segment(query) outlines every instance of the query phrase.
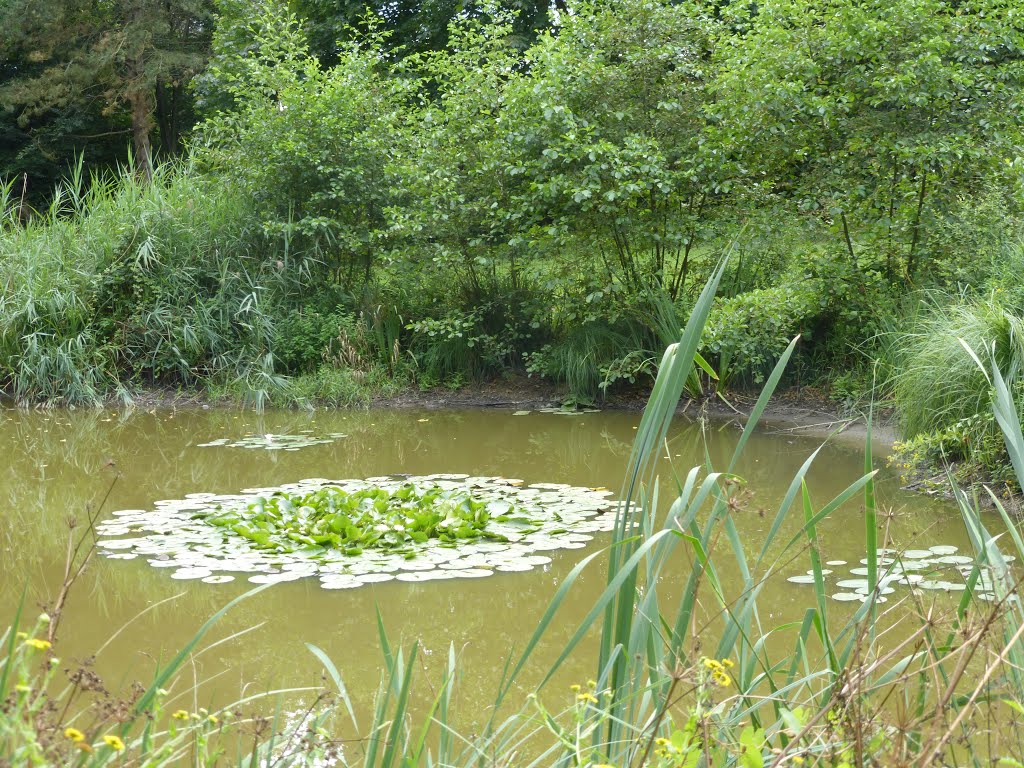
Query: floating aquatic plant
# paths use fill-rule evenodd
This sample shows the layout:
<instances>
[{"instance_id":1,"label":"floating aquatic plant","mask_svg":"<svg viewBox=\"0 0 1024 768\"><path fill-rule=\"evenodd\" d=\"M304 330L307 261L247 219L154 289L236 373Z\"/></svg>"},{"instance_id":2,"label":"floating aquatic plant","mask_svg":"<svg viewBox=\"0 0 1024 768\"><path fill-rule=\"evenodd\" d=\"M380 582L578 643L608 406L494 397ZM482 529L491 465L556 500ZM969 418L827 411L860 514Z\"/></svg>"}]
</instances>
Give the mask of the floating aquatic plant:
<instances>
[{"instance_id":1,"label":"floating aquatic plant","mask_svg":"<svg viewBox=\"0 0 1024 768\"><path fill-rule=\"evenodd\" d=\"M299 434L272 434L248 435L238 439L220 438L195 446L204 448L215 447L226 447L273 450L295 451L308 447L332 443L348 436L341 433L331 433L325 436L318 436L307 431Z\"/></svg>"},{"instance_id":2,"label":"floating aquatic plant","mask_svg":"<svg viewBox=\"0 0 1024 768\"><path fill-rule=\"evenodd\" d=\"M453 545L460 541L483 538L509 542L509 537L539 529L545 520L531 518L525 508L504 499L485 501L464 490L407 482L394 489L371 487L347 491L338 486L329 485L307 493L277 492L267 497L259 496L244 509L231 505L221 506L204 517L209 524L228 528L260 549L289 552L303 546L335 548L349 555L357 555L370 548L415 555L414 546L435 538L439 543Z\"/></svg>"},{"instance_id":3,"label":"floating aquatic plant","mask_svg":"<svg viewBox=\"0 0 1024 768\"><path fill-rule=\"evenodd\" d=\"M925 549L898 550L894 549L878 549L879 574L877 591L879 596L893 594L897 585L916 590L925 590L952 593L966 590L966 581L974 567L974 558L957 554L958 547L950 545L938 545ZM841 591L832 594L832 599L843 602L866 601L869 594L868 567L859 566L848 569L848 574L859 578L839 577L834 586ZM993 600L994 578L989 568L982 567L976 582L977 597L984 600ZM814 584L813 571L789 577L787 581L798 584ZM837 560L826 563L833 566L846 565L845 561ZM833 571L823 570L821 575L829 575ZM862 558L861 563L867 565L867 560ZM884 602L884 597L879 597L879 602ZM954 581L949 578L960 577Z\"/></svg>"},{"instance_id":4,"label":"floating aquatic plant","mask_svg":"<svg viewBox=\"0 0 1024 768\"><path fill-rule=\"evenodd\" d=\"M274 488L249 489L237 495L189 494L184 499L157 502L154 510L121 510L98 526L100 552L110 558L145 557L152 566L172 569L171 578L220 583L242 573L253 583L275 583L316 576L326 589L342 589L394 579L402 581L485 577L497 571L512 572L528 570L551 561L543 552L583 547L594 532L612 529L615 509L609 491L549 483L525 484L515 479L444 474L419 477L378 477L360 480L311 479Z\"/></svg>"}]
</instances>

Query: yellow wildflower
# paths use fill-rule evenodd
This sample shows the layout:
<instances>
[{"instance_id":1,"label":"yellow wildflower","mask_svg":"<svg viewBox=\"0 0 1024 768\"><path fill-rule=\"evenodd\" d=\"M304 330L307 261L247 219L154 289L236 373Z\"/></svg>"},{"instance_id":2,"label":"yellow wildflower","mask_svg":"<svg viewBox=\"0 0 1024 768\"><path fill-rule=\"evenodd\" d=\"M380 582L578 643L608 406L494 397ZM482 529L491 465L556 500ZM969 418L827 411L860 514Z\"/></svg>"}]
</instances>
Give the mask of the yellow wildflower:
<instances>
[{"instance_id":1,"label":"yellow wildflower","mask_svg":"<svg viewBox=\"0 0 1024 768\"><path fill-rule=\"evenodd\" d=\"M726 687L730 685L731 679L726 670L735 665L728 659L719 660L702 657L701 662L706 669L711 673L711 677L715 684L721 687Z\"/></svg>"},{"instance_id":2,"label":"yellow wildflower","mask_svg":"<svg viewBox=\"0 0 1024 768\"><path fill-rule=\"evenodd\" d=\"M212 724L212 725L216 725L219 723L219 719L214 715L210 713L207 717L208 722Z\"/></svg>"},{"instance_id":3,"label":"yellow wildflower","mask_svg":"<svg viewBox=\"0 0 1024 768\"><path fill-rule=\"evenodd\" d=\"M574 684L570 686L570 690L575 693L577 693L581 690L581 686L578 684Z\"/></svg>"},{"instance_id":4,"label":"yellow wildflower","mask_svg":"<svg viewBox=\"0 0 1024 768\"><path fill-rule=\"evenodd\" d=\"M20 683L15 686L16 692L21 693L30 693L32 689L30 685L24 683Z\"/></svg>"},{"instance_id":5,"label":"yellow wildflower","mask_svg":"<svg viewBox=\"0 0 1024 768\"><path fill-rule=\"evenodd\" d=\"M179 720L188 720L190 716L186 710L180 709L172 714L172 718Z\"/></svg>"},{"instance_id":6,"label":"yellow wildflower","mask_svg":"<svg viewBox=\"0 0 1024 768\"><path fill-rule=\"evenodd\" d=\"M64 737L74 742L82 742L85 738L85 734L79 730L73 727L67 727L64 731Z\"/></svg>"},{"instance_id":7,"label":"yellow wildflower","mask_svg":"<svg viewBox=\"0 0 1024 768\"><path fill-rule=\"evenodd\" d=\"M592 694L588 692L577 694L577 701L589 703L597 703L598 699Z\"/></svg>"},{"instance_id":8,"label":"yellow wildflower","mask_svg":"<svg viewBox=\"0 0 1024 768\"><path fill-rule=\"evenodd\" d=\"M37 638L30 638L25 640L25 644L37 650L45 651L51 647L51 643L49 641Z\"/></svg>"},{"instance_id":9,"label":"yellow wildflower","mask_svg":"<svg viewBox=\"0 0 1024 768\"><path fill-rule=\"evenodd\" d=\"M105 744L115 751L122 751L125 749L125 745L121 738L112 734L108 734L103 737Z\"/></svg>"}]
</instances>

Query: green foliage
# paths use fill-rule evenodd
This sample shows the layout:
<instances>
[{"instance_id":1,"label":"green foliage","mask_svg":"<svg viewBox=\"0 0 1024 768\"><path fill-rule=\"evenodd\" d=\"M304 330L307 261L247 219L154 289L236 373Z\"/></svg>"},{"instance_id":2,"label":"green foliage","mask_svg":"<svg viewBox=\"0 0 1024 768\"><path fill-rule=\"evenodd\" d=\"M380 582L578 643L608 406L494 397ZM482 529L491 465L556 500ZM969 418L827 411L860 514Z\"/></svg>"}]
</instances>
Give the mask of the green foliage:
<instances>
[{"instance_id":1,"label":"green foliage","mask_svg":"<svg viewBox=\"0 0 1024 768\"><path fill-rule=\"evenodd\" d=\"M853 258L860 241L867 241L883 255L887 281L928 279L932 268L923 253L931 218L962 193L976 191L979 178L1012 185L1017 129L1013 117L1020 102L1024 25L1008 4L995 0L952 10L944 0L906 0L850 4L831 0L780 0L729 9L728 16L744 33L728 36L716 53L722 67L714 110L722 131L737 148L745 167L786 184L799 210L832 222Z\"/></svg>"},{"instance_id":2,"label":"green foliage","mask_svg":"<svg viewBox=\"0 0 1024 768\"><path fill-rule=\"evenodd\" d=\"M151 172L151 132L159 126L162 149L170 156L179 152L181 136L189 121L185 85L205 64L208 55L213 12L209 0L139 0L98 4L80 3L69 0L15 0L5 3L0 22L6 32L4 48L27 63L0 81L1 102L18 106L18 123L23 127L51 111L76 107L86 114L100 108L105 114L127 108L134 154L140 170L147 178Z\"/></svg>"},{"instance_id":3,"label":"green foliage","mask_svg":"<svg viewBox=\"0 0 1024 768\"><path fill-rule=\"evenodd\" d=\"M914 329L899 338L893 390L905 434L909 437L941 429L986 412L991 393L989 382L975 360L993 356L1013 390L1024 375L1024 319L992 299L976 299L947 304L941 297L928 312L923 313Z\"/></svg>"},{"instance_id":4,"label":"green foliage","mask_svg":"<svg viewBox=\"0 0 1024 768\"><path fill-rule=\"evenodd\" d=\"M267 359L272 336L272 319L263 310L265 294L283 289L289 278L270 256L271 245L239 197L187 171L164 166L150 185L138 183L129 171L116 182L93 182L84 193L80 179L60 188L45 218L22 226L9 218L0 236L0 280L8 287L0 301L0 375L17 399L69 404L98 402L116 393L127 399L130 386L188 383L225 377L251 382L260 390L259 377L273 374L273 363ZM15 215L9 187L2 206L8 218Z\"/></svg>"},{"instance_id":5,"label":"green foliage","mask_svg":"<svg viewBox=\"0 0 1024 768\"><path fill-rule=\"evenodd\" d=\"M293 405L307 408L320 406L339 408L369 406L374 398L395 396L410 384L412 377L403 369L391 370L381 364L358 369L323 365L311 373L300 374L290 377L279 393L276 402L281 405ZM240 392L229 390L228 394L236 399L240 398Z\"/></svg>"},{"instance_id":6,"label":"green foliage","mask_svg":"<svg viewBox=\"0 0 1024 768\"><path fill-rule=\"evenodd\" d=\"M987 298L971 297L955 301L945 296L932 297L910 332L900 334L894 339L892 393L906 440L897 445L894 461L907 477L951 466L957 479L967 485L991 481L1001 483L1014 482L998 426L987 407L992 395L991 381L978 363L990 359L1001 369L1008 390L1019 412L1024 410L1024 320L1017 311L1006 307L997 294Z\"/></svg>"},{"instance_id":7,"label":"green foliage","mask_svg":"<svg viewBox=\"0 0 1024 768\"><path fill-rule=\"evenodd\" d=\"M343 309L327 313L303 307L290 310L280 316L275 325L273 344L275 359L281 370L290 373L307 373L315 370L332 357L333 348L339 346L342 339L348 339L356 334L357 322L351 313Z\"/></svg>"},{"instance_id":8,"label":"green foliage","mask_svg":"<svg viewBox=\"0 0 1024 768\"><path fill-rule=\"evenodd\" d=\"M248 505L246 510L217 510L204 518L212 525L228 528L260 549L289 553L303 547L333 548L347 555L358 555L366 548L398 553L411 552L407 545L435 539L446 544L483 538L507 539L487 530L489 520L501 522L529 521L521 517L521 512L506 502L501 506L475 499L467 491L417 486L409 483L393 491L377 488L348 491L330 485L305 495L281 491Z\"/></svg>"},{"instance_id":9,"label":"green foliage","mask_svg":"<svg viewBox=\"0 0 1024 768\"><path fill-rule=\"evenodd\" d=\"M406 89L402 80L384 77L378 71L382 63L376 40L348 44L338 65L326 71L308 54L294 18L276 4L258 5L256 14L246 17L246 27L258 55L232 55L223 36L215 40L217 56L206 76L230 95L234 109L211 116L201 127L197 156L203 168L250 201L262 218L266 232L289 243L289 258L283 269L351 285L358 279L368 280L386 236L384 213L394 194L387 168L388 159L395 150L394 130L398 100Z\"/></svg>"},{"instance_id":10,"label":"green foliage","mask_svg":"<svg viewBox=\"0 0 1024 768\"><path fill-rule=\"evenodd\" d=\"M776 359L780 356L794 336L802 334L806 341L820 316L829 310L828 300L819 281L810 279L799 283L749 291L733 298L717 300L710 316L701 349L716 368L722 386L726 387L735 377L748 377L757 383L762 383Z\"/></svg>"},{"instance_id":11,"label":"green foliage","mask_svg":"<svg viewBox=\"0 0 1024 768\"><path fill-rule=\"evenodd\" d=\"M697 3L667 4L645 0L612 4L586 4L563 20L557 34L547 35L527 54L529 74L508 88L509 137L519 157L516 172L529 178L529 189L517 202L535 238L576 239L600 258L598 267L633 290L664 284L674 300L686 286L691 252L707 214L731 189L734 171L725 153L707 140L705 111L714 70L709 60L719 31L715 17Z\"/></svg>"}]
</instances>

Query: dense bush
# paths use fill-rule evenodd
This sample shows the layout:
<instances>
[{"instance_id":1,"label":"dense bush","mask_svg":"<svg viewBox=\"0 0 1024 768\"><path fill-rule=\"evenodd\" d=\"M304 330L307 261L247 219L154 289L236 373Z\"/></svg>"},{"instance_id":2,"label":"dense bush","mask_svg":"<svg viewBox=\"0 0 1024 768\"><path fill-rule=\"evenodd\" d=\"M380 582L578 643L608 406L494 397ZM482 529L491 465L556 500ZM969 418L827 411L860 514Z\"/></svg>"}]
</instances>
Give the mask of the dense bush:
<instances>
[{"instance_id":1,"label":"dense bush","mask_svg":"<svg viewBox=\"0 0 1024 768\"><path fill-rule=\"evenodd\" d=\"M28 221L9 181L0 244L0 271L9 276L0 305L0 362L4 389L27 401L90 402L143 385L219 386L260 401L287 388L281 376L403 370L426 386L523 369L563 382L574 396L594 398L617 383L647 380L723 251L733 251L703 347L725 386L757 383L793 334L804 334L797 375L834 379L836 368L864 367L903 322L907 295L921 287L999 296L1009 308L1021 307L1021 127L1014 118L1022 101L1024 25L997 0L948 13L942 0L837 4L829 0L780 0L729 9L647 0L582 3L524 48L512 15L495 8L454 18L444 50L405 51L371 18L326 57L311 55L296 15L269 0L252 4L223 2L211 62L196 86L206 119L191 139L192 166L162 169L149 189L130 174L84 191L81 179L59 193L51 211ZM872 378L854 370L843 385ZM687 385L699 394L701 373Z\"/></svg>"},{"instance_id":2,"label":"dense bush","mask_svg":"<svg viewBox=\"0 0 1024 768\"><path fill-rule=\"evenodd\" d=\"M286 292L291 276L278 268L277 252L242 198L188 171L165 166L151 184L139 184L129 170L117 180L95 181L84 191L81 178L62 187L46 215L23 226L12 221L10 190L4 202L5 231L0 241L0 279L6 287L0 305L0 375L17 399L89 404L140 385L191 384L221 377L253 382L252 371L266 370L274 319L265 312L268 293Z\"/></svg>"},{"instance_id":3,"label":"dense bush","mask_svg":"<svg viewBox=\"0 0 1024 768\"><path fill-rule=\"evenodd\" d=\"M750 291L732 298L717 300L708 322L702 344L705 355L716 369L723 387L738 377L746 377L757 383L762 382L793 337L809 330L828 306L822 285L819 281L809 279L799 283Z\"/></svg>"}]
</instances>

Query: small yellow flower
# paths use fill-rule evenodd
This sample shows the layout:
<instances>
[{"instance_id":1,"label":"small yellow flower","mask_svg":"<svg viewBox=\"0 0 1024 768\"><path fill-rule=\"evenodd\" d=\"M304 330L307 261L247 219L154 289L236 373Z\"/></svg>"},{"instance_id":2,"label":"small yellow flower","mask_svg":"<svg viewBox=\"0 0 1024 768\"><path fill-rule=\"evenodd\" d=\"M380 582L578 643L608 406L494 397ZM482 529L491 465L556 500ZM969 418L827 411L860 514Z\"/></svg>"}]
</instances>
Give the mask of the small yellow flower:
<instances>
[{"instance_id":1,"label":"small yellow flower","mask_svg":"<svg viewBox=\"0 0 1024 768\"><path fill-rule=\"evenodd\" d=\"M598 699L592 694L588 692L577 694L577 701L589 703L597 703Z\"/></svg>"},{"instance_id":2,"label":"small yellow flower","mask_svg":"<svg viewBox=\"0 0 1024 768\"><path fill-rule=\"evenodd\" d=\"M180 709L172 714L172 718L179 720L188 720L190 716L186 710Z\"/></svg>"},{"instance_id":3,"label":"small yellow flower","mask_svg":"<svg viewBox=\"0 0 1024 768\"><path fill-rule=\"evenodd\" d=\"M592 679L591 679L587 681L588 688L595 689L597 685L596 681Z\"/></svg>"},{"instance_id":4,"label":"small yellow flower","mask_svg":"<svg viewBox=\"0 0 1024 768\"><path fill-rule=\"evenodd\" d=\"M37 650L45 651L51 647L51 643L49 641L37 638L29 638L25 640L25 645L29 646Z\"/></svg>"},{"instance_id":5,"label":"small yellow flower","mask_svg":"<svg viewBox=\"0 0 1024 768\"><path fill-rule=\"evenodd\" d=\"M208 722L213 725L217 725L219 723L219 719L214 715L210 713L207 717Z\"/></svg>"},{"instance_id":6,"label":"small yellow flower","mask_svg":"<svg viewBox=\"0 0 1024 768\"><path fill-rule=\"evenodd\" d=\"M74 742L82 742L85 738L85 734L79 730L73 727L67 727L64 731L64 737Z\"/></svg>"},{"instance_id":7,"label":"small yellow flower","mask_svg":"<svg viewBox=\"0 0 1024 768\"><path fill-rule=\"evenodd\" d=\"M582 687L578 684L574 684L570 686L570 690L575 693L579 693Z\"/></svg>"},{"instance_id":8,"label":"small yellow flower","mask_svg":"<svg viewBox=\"0 0 1024 768\"><path fill-rule=\"evenodd\" d=\"M30 685L22 683L15 685L16 692L21 693L30 693L32 689Z\"/></svg>"},{"instance_id":9,"label":"small yellow flower","mask_svg":"<svg viewBox=\"0 0 1024 768\"><path fill-rule=\"evenodd\" d=\"M104 742L112 749L119 752L125 750L125 745L121 738L112 734L108 734L103 737Z\"/></svg>"},{"instance_id":10,"label":"small yellow flower","mask_svg":"<svg viewBox=\"0 0 1024 768\"><path fill-rule=\"evenodd\" d=\"M660 737L655 740L655 744L659 746L667 746L670 742L668 738Z\"/></svg>"}]
</instances>

